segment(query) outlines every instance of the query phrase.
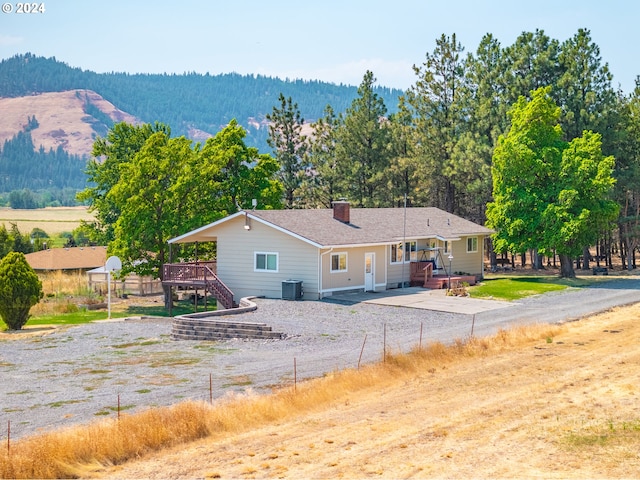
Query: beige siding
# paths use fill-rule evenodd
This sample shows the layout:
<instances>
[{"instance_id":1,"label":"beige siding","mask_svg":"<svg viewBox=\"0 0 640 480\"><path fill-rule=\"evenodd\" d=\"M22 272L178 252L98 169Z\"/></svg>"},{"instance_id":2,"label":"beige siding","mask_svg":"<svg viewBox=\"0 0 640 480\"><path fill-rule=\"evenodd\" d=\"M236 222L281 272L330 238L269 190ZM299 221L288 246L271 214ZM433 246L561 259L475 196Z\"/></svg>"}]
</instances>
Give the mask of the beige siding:
<instances>
[{"instance_id":1,"label":"beige siding","mask_svg":"<svg viewBox=\"0 0 640 480\"><path fill-rule=\"evenodd\" d=\"M448 242L448 252L444 251L445 243L441 240L433 239L419 240L417 243L417 255L411 259L422 260L435 259L439 269L439 273L443 275L447 273L449 269L449 262L448 257L450 253L453 257L451 268L452 272L464 272L469 274L482 276L483 268L483 256L484 236L478 236L478 251L474 253L469 253L466 251L467 245L467 237L462 237L460 240ZM389 245L387 249L387 258L386 258L388 273L387 280L387 288L396 288L401 286L403 278L407 283L410 279L410 264L405 262L403 270L403 264L399 263L391 263L391 249ZM434 247L439 248L439 251L433 250L426 250Z\"/></svg>"},{"instance_id":2,"label":"beige siding","mask_svg":"<svg viewBox=\"0 0 640 480\"><path fill-rule=\"evenodd\" d=\"M282 282L286 280L299 280L303 282L304 298L313 300L342 291L365 289L364 258L367 253L375 253L375 272L374 289L378 291L388 288L396 288L410 278L410 264L392 264L390 245L350 248L337 248L320 250L304 241L254 220L250 224L250 230L245 230L245 218L240 216L220 225L217 230L218 251L217 268L219 277L234 293L235 301L246 296L264 296L268 298L282 298ZM449 243L453 257L452 270L477 275L482 275L484 236L478 236L478 252L467 253L467 238ZM278 254L278 272L255 271L255 252ZM347 272L331 272L331 254L347 253ZM442 241L420 240L417 244L417 260L422 256L421 250L432 246L443 247ZM448 255L443 253L445 266L448 270ZM322 284L321 290L318 283L321 278Z\"/></svg>"},{"instance_id":3,"label":"beige siding","mask_svg":"<svg viewBox=\"0 0 640 480\"><path fill-rule=\"evenodd\" d=\"M397 288L401 286L403 282L410 282L411 266L409 262L405 263L391 263L391 245L387 246L386 260L388 272L387 284L387 288ZM433 247L443 247L436 240L428 239L420 239L418 240L412 239L407 241L416 242L416 252L411 254L411 261L428 260L435 257L436 251L427 250Z\"/></svg>"},{"instance_id":4,"label":"beige siding","mask_svg":"<svg viewBox=\"0 0 640 480\"><path fill-rule=\"evenodd\" d=\"M386 247L381 245L379 246L348 248L335 248L331 250L324 250L322 257L322 273L323 291L325 295L329 295L333 292L353 290L362 290L365 286L365 269L364 262L366 253L375 253L374 273L375 277L374 284L374 289L377 291L386 289L386 270L385 266L386 256ZM347 253L347 272L331 272L331 254Z\"/></svg>"},{"instance_id":5,"label":"beige siding","mask_svg":"<svg viewBox=\"0 0 640 480\"><path fill-rule=\"evenodd\" d=\"M302 280L305 299L318 299L318 249L308 243L253 220L249 231L244 228L245 218L241 216L223 224L218 228L217 265L218 276L234 293L235 300L248 296L264 296L268 298L282 298L282 281L287 280ZM278 272L254 271L254 252L278 253Z\"/></svg>"},{"instance_id":6,"label":"beige siding","mask_svg":"<svg viewBox=\"0 0 640 480\"><path fill-rule=\"evenodd\" d=\"M453 272L462 272L474 275L482 276L483 272L483 258L484 236L477 236L477 251L473 253L467 252L467 237L463 237L458 241L452 242L452 256L453 254L452 268Z\"/></svg>"},{"instance_id":7,"label":"beige siding","mask_svg":"<svg viewBox=\"0 0 640 480\"><path fill-rule=\"evenodd\" d=\"M397 288L402 286L403 277L405 282L409 282L410 278L410 263L405 263L403 271L403 264L390 264L390 254L388 259L387 257L388 271L387 288Z\"/></svg>"}]
</instances>

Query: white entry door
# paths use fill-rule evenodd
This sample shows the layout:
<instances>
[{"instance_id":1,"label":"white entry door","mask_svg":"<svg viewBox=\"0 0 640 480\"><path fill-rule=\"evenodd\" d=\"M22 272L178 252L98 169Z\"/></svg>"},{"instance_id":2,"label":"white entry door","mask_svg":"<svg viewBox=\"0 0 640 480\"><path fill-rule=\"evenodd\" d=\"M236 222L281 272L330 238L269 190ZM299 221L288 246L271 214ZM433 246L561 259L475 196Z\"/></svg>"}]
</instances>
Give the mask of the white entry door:
<instances>
[{"instance_id":1,"label":"white entry door","mask_svg":"<svg viewBox=\"0 0 640 480\"><path fill-rule=\"evenodd\" d=\"M365 253L365 291L374 291L375 268L374 267L375 253Z\"/></svg>"}]
</instances>

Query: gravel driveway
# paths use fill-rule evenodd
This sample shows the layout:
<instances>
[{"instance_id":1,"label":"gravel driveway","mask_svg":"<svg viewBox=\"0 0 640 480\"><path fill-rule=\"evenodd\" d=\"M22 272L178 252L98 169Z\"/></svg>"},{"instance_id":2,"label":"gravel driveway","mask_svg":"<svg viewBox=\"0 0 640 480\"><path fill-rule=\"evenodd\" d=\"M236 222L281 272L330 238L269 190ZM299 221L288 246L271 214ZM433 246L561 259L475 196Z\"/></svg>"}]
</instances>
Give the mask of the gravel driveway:
<instances>
[{"instance_id":1,"label":"gravel driveway","mask_svg":"<svg viewBox=\"0 0 640 480\"><path fill-rule=\"evenodd\" d=\"M7 334L0 337L0 360L2 409L0 419L0 438L6 438L6 426L10 420L12 438L44 430L115 416L119 398L121 411L131 412L154 406L169 405L187 399L209 400L211 393L215 398L234 392L253 390L260 391L294 382L294 368L298 380L319 376L329 371L358 366L361 350L363 363L381 360L384 343L390 351L405 351L416 345L436 340L446 343L470 335L473 320L475 335L485 336L513 324L539 322L563 322L619 305L640 302L640 280L630 277L592 287L568 290L525 299L510 307L469 315L341 300L325 301L290 301L257 299L257 311L234 316L233 320L265 323L289 336L284 340L229 340L217 342L170 341L171 319L141 319L101 322L56 329L46 334L16 339Z\"/></svg>"}]
</instances>

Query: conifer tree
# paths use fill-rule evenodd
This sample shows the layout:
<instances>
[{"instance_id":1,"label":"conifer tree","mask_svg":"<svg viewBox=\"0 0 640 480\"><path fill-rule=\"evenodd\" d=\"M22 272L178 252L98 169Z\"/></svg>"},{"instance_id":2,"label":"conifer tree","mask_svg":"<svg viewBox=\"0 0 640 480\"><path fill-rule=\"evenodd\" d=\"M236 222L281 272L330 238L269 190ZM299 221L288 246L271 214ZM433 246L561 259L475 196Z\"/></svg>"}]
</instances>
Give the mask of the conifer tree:
<instances>
[{"instance_id":1,"label":"conifer tree","mask_svg":"<svg viewBox=\"0 0 640 480\"><path fill-rule=\"evenodd\" d=\"M284 204L286 208L293 208L297 203L295 192L300 186L305 169L304 160L307 148L306 136L301 133L304 122L297 104L293 102L291 97L286 98L281 92L278 99L280 107L274 106L271 114L265 115L269 123L269 136L267 140L269 146L273 148L275 157L280 164L279 178L284 188Z\"/></svg>"},{"instance_id":2,"label":"conifer tree","mask_svg":"<svg viewBox=\"0 0 640 480\"><path fill-rule=\"evenodd\" d=\"M392 200L385 188L385 172L389 165L392 152L391 147L391 132L387 118L387 109L382 98L376 94L373 88L376 79L371 71L367 71L358 89L358 96L347 110L336 132L336 170L341 182L341 190L349 200L358 206L365 207L387 206Z\"/></svg>"}]
</instances>

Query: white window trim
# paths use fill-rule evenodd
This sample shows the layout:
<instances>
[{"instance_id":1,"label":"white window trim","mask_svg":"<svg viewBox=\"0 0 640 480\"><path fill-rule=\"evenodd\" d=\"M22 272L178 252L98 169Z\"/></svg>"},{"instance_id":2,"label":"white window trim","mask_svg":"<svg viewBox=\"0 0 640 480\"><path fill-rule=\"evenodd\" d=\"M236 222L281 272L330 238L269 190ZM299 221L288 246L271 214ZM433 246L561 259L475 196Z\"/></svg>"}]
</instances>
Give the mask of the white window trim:
<instances>
[{"instance_id":1,"label":"white window trim","mask_svg":"<svg viewBox=\"0 0 640 480\"><path fill-rule=\"evenodd\" d=\"M332 252L330 256L330 272L333 273L344 273L348 271L348 252ZM332 258L335 256L340 256L342 255L346 256L345 257L345 269L343 270L338 269L334 270L333 267L333 263Z\"/></svg>"},{"instance_id":2,"label":"white window trim","mask_svg":"<svg viewBox=\"0 0 640 480\"><path fill-rule=\"evenodd\" d=\"M478 251L478 238L477 236L475 237L467 237L466 243L467 253L477 253ZM470 250L469 247L469 241L473 239L475 239L475 248L474 250Z\"/></svg>"},{"instance_id":3,"label":"white window trim","mask_svg":"<svg viewBox=\"0 0 640 480\"><path fill-rule=\"evenodd\" d=\"M408 241L404 242L400 242L393 244L391 244L389 249L390 253L390 257L393 256L393 247L401 246L402 250L402 261L395 261L391 257L390 260L390 264L395 265L399 265L405 263L410 263L413 259L417 259L417 246L418 246L416 241ZM406 244L410 245L409 246L409 260L406 259Z\"/></svg>"},{"instance_id":4,"label":"white window trim","mask_svg":"<svg viewBox=\"0 0 640 480\"><path fill-rule=\"evenodd\" d=\"M279 252L269 252L255 251L254 254L254 272L269 273L278 273L279 269ZM275 255L276 259L276 269L274 270L266 268L260 270L257 266L257 255L264 255L267 257L270 255ZM265 267L268 263L267 258L265 258Z\"/></svg>"}]
</instances>

